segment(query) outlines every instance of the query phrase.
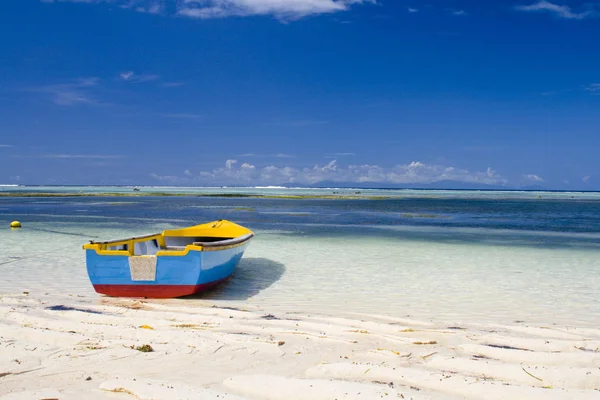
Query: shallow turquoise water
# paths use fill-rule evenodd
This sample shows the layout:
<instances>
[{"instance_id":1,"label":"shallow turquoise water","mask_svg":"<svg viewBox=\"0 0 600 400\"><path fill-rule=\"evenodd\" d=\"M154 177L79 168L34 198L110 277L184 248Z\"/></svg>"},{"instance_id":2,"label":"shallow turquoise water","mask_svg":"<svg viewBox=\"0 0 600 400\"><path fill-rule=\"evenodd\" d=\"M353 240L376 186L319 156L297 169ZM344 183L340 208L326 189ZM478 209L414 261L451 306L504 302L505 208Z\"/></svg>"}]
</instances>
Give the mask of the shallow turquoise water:
<instances>
[{"instance_id":1,"label":"shallow turquoise water","mask_svg":"<svg viewBox=\"0 0 600 400\"><path fill-rule=\"evenodd\" d=\"M166 197L117 198L111 197L75 198L0 198L0 226L8 227L10 220L20 220L25 228L18 230L0 229L0 292L13 292L68 293L97 298L87 279L81 245L91 239L107 239L157 231L224 218L247 226L258 233L232 280L215 291L197 298L217 301L248 303L267 307L341 313L358 312L450 321L515 322L593 326L600 320L600 199L595 193L546 193L443 191L385 191L393 200L299 200ZM286 189L235 189L239 191L290 194ZM329 194L331 190L311 190L312 194ZM371 195L374 191L361 191L361 195ZM213 193L222 189L201 189Z\"/></svg>"}]
</instances>

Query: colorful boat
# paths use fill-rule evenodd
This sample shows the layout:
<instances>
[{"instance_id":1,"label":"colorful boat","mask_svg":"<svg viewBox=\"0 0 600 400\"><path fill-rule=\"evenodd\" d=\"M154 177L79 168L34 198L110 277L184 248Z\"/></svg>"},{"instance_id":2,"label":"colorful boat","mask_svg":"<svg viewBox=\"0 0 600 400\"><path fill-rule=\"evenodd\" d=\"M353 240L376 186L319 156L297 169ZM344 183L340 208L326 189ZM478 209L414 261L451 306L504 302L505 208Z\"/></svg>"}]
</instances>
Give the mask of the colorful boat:
<instances>
[{"instance_id":1,"label":"colorful boat","mask_svg":"<svg viewBox=\"0 0 600 400\"><path fill-rule=\"evenodd\" d=\"M88 276L96 292L110 296L119 297L170 298L195 294L214 287L230 277L254 235L249 229L225 220L220 220L214 222L180 229L166 230L161 233L102 242L92 241L84 246Z\"/></svg>"}]
</instances>

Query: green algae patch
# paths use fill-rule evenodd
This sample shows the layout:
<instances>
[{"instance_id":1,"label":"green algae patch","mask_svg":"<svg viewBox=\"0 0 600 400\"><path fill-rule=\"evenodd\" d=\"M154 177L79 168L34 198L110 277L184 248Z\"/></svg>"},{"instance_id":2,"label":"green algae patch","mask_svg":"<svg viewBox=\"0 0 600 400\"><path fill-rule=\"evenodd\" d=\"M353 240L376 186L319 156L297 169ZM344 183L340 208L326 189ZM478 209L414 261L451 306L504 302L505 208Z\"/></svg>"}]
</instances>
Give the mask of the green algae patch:
<instances>
[{"instance_id":1,"label":"green algae patch","mask_svg":"<svg viewBox=\"0 0 600 400\"><path fill-rule=\"evenodd\" d=\"M250 207L237 207L233 208L233 211L240 211L253 212L257 211L254 208Z\"/></svg>"},{"instance_id":2,"label":"green algae patch","mask_svg":"<svg viewBox=\"0 0 600 400\"><path fill-rule=\"evenodd\" d=\"M143 344L145 345L137 346L138 347L131 346L131 348L141 352L147 353L148 352L152 352L155 350L148 344Z\"/></svg>"}]
</instances>

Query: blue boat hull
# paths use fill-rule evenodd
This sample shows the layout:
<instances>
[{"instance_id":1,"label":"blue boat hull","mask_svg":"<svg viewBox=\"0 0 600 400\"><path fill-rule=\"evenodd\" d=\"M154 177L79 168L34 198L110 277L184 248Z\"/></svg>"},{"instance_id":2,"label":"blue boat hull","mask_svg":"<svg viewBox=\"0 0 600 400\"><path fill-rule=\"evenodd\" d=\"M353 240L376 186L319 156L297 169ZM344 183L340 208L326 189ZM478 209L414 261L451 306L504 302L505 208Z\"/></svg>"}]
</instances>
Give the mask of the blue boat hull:
<instances>
[{"instance_id":1,"label":"blue boat hull","mask_svg":"<svg viewBox=\"0 0 600 400\"><path fill-rule=\"evenodd\" d=\"M86 258L87 270L90 280L96 292L110 296L122 297L168 298L185 296L195 294L214 287L231 276L249 244L247 242L239 246L211 251L190 251L185 255L132 256L118 255L101 255L91 249L86 250Z\"/></svg>"}]
</instances>

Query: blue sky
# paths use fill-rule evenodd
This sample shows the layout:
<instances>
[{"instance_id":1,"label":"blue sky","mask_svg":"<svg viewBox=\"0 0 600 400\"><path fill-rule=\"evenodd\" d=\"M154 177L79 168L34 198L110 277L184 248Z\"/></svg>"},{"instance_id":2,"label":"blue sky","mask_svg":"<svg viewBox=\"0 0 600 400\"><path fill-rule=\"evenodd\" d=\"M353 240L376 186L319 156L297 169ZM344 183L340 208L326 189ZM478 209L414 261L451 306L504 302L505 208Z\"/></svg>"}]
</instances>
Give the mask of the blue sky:
<instances>
[{"instance_id":1,"label":"blue sky","mask_svg":"<svg viewBox=\"0 0 600 400\"><path fill-rule=\"evenodd\" d=\"M538 185L553 189L600 189L600 3L586 1L490 0L361 0L8 0L0 4L0 154L0 183L41 184L255 185L312 184L322 181L414 185L448 181L516 187Z\"/></svg>"}]
</instances>

